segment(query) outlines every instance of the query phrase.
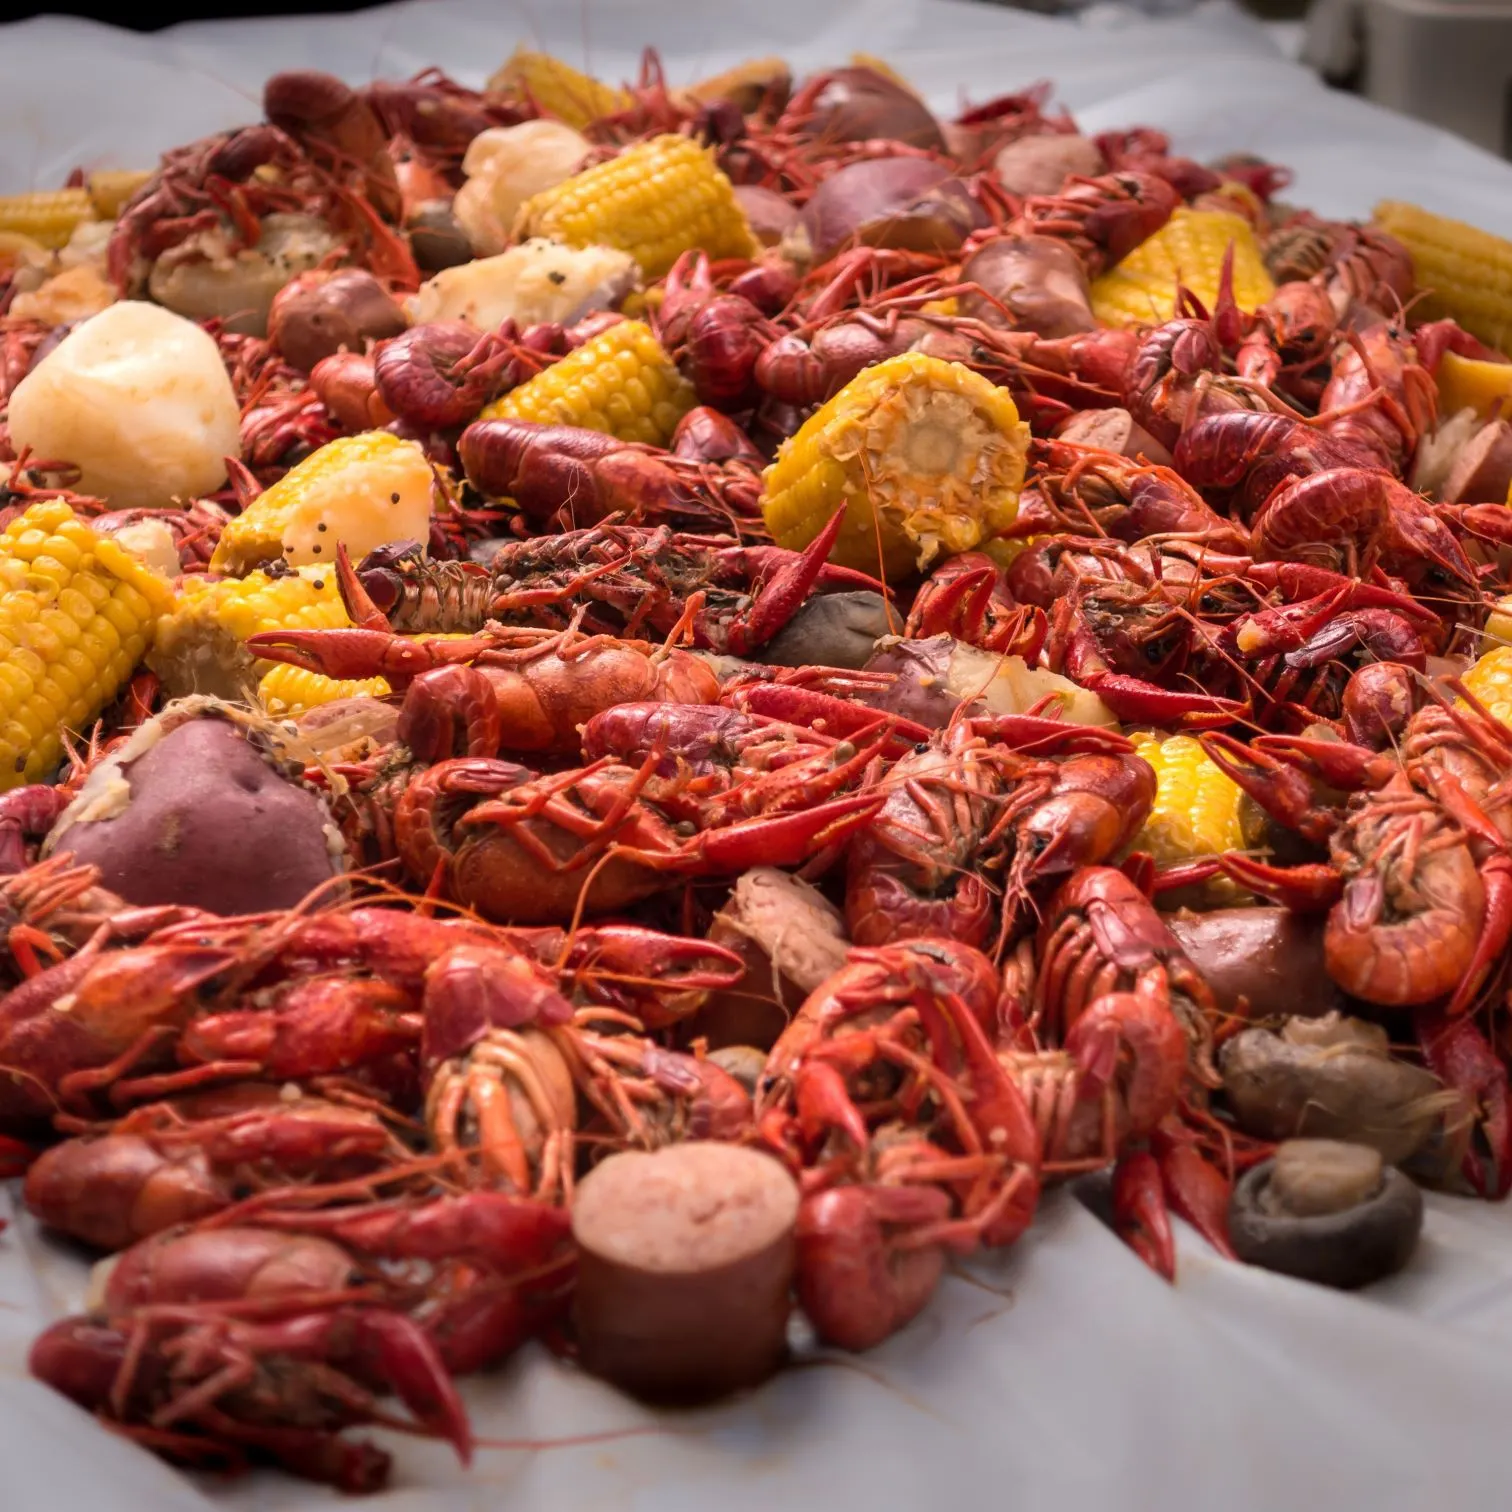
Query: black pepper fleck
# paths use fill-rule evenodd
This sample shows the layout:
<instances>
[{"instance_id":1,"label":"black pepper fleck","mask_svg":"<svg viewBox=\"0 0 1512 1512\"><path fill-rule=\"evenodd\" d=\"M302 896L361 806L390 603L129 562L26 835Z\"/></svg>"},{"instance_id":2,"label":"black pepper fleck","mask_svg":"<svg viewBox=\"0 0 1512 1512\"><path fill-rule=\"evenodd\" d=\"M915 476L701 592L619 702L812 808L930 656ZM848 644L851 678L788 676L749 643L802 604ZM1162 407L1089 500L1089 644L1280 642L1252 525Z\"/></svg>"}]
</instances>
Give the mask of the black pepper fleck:
<instances>
[{"instance_id":1,"label":"black pepper fleck","mask_svg":"<svg viewBox=\"0 0 1512 1512\"><path fill-rule=\"evenodd\" d=\"M324 522L317 523L317 532L326 532L328 529L328 525Z\"/></svg>"},{"instance_id":2,"label":"black pepper fleck","mask_svg":"<svg viewBox=\"0 0 1512 1512\"><path fill-rule=\"evenodd\" d=\"M317 591L324 589L324 580L314 580L313 585Z\"/></svg>"},{"instance_id":3,"label":"black pepper fleck","mask_svg":"<svg viewBox=\"0 0 1512 1512\"><path fill-rule=\"evenodd\" d=\"M566 280L566 275L558 270L552 270L547 273L548 281L558 286L564 284Z\"/></svg>"},{"instance_id":4,"label":"black pepper fleck","mask_svg":"<svg viewBox=\"0 0 1512 1512\"><path fill-rule=\"evenodd\" d=\"M23 754L16 757L14 763L14 770L19 773L24 771L26 763L26 756Z\"/></svg>"},{"instance_id":5,"label":"black pepper fleck","mask_svg":"<svg viewBox=\"0 0 1512 1512\"><path fill-rule=\"evenodd\" d=\"M391 495L391 503L396 505L400 502L401 496L399 492L393 492Z\"/></svg>"},{"instance_id":6,"label":"black pepper fleck","mask_svg":"<svg viewBox=\"0 0 1512 1512\"><path fill-rule=\"evenodd\" d=\"M322 549L318 543L313 545L311 549L313 554L319 554Z\"/></svg>"}]
</instances>

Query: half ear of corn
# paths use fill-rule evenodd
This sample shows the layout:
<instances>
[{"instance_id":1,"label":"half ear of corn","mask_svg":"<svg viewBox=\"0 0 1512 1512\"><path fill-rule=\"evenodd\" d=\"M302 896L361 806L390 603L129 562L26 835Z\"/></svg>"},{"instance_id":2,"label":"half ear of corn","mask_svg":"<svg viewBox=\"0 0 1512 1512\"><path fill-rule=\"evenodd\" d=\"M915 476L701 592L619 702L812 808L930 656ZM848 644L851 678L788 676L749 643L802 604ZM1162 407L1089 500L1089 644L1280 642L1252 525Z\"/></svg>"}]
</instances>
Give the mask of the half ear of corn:
<instances>
[{"instance_id":1,"label":"half ear of corn","mask_svg":"<svg viewBox=\"0 0 1512 1512\"><path fill-rule=\"evenodd\" d=\"M152 175L152 170L101 170L89 175L87 181L87 192L95 214L105 220L115 219L132 196Z\"/></svg>"},{"instance_id":2,"label":"half ear of corn","mask_svg":"<svg viewBox=\"0 0 1512 1512\"><path fill-rule=\"evenodd\" d=\"M700 248L712 259L754 257L759 250L729 180L716 166L712 151L683 136L663 135L630 146L613 159L587 169L524 202L514 228L516 237L544 236L579 248L602 243L633 255L648 280L664 276L682 252Z\"/></svg>"},{"instance_id":3,"label":"half ear of corn","mask_svg":"<svg viewBox=\"0 0 1512 1512\"><path fill-rule=\"evenodd\" d=\"M269 715L280 718L297 716L312 708L347 698L361 696L384 697L391 691L388 682L382 677L363 679L337 679L315 671L286 664L275 664L262 676L257 689L257 698Z\"/></svg>"},{"instance_id":4,"label":"half ear of corn","mask_svg":"<svg viewBox=\"0 0 1512 1512\"><path fill-rule=\"evenodd\" d=\"M1098 320L1108 325L1157 324L1175 316L1178 285L1190 290L1210 312L1217 301L1222 264L1230 243L1234 248L1233 279L1235 301L1241 310L1252 311L1273 295L1275 286L1266 270L1254 230L1242 216L1224 211L1178 208L1167 224L1091 285L1091 307Z\"/></svg>"},{"instance_id":5,"label":"half ear of corn","mask_svg":"<svg viewBox=\"0 0 1512 1512\"><path fill-rule=\"evenodd\" d=\"M599 118L627 109L634 103L628 90L615 88L575 68L554 56L521 47L489 78L485 86L485 92L504 94L522 92L544 111L576 129L581 129Z\"/></svg>"},{"instance_id":6,"label":"half ear of corn","mask_svg":"<svg viewBox=\"0 0 1512 1512\"><path fill-rule=\"evenodd\" d=\"M1387 201L1375 206L1374 224L1400 242L1409 252L1422 298L1414 310L1414 319L1429 320L1448 316L1486 343L1512 356L1512 242L1458 221L1439 216L1405 202Z\"/></svg>"},{"instance_id":7,"label":"half ear of corn","mask_svg":"<svg viewBox=\"0 0 1512 1512\"><path fill-rule=\"evenodd\" d=\"M1495 645L1484 652L1464 675L1463 681L1466 688L1497 720L1512 728L1512 645Z\"/></svg>"},{"instance_id":8,"label":"half ear of corn","mask_svg":"<svg viewBox=\"0 0 1512 1512\"><path fill-rule=\"evenodd\" d=\"M695 403L694 392L645 322L619 321L487 407L480 419L515 419L539 423L569 425L610 434L622 440L667 446L679 420Z\"/></svg>"},{"instance_id":9,"label":"half ear of corn","mask_svg":"<svg viewBox=\"0 0 1512 1512\"><path fill-rule=\"evenodd\" d=\"M1158 867L1169 867L1245 849L1255 840L1246 830L1246 816L1254 811L1240 787L1211 760L1194 737L1186 735L1163 737L1148 733L1134 733L1135 753L1149 763L1157 776L1157 792L1151 812L1129 849L1151 853ZM1234 903L1250 896L1228 879L1219 875L1192 889L1182 888L1163 901L1172 906L1183 902Z\"/></svg>"},{"instance_id":10,"label":"half ear of corn","mask_svg":"<svg viewBox=\"0 0 1512 1512\"><path fill-rule=\"evenodd\" d=\"M44 779L59 762L64 731L82 732L127 681L150 642L156 617L173 601L170 586L112 539L96 535L62 500L32 504L0 534L0 790Z\"/></svg>"},{"instance_id":11,"label":"half ear of corn","mask_svg":"<svg viewBox=\"0 0 1512 1512\"><path fill-rule=\"evenodd\" d=\"M355 560L378 546L401 540L427 541L435 478L421 447L383 430L334 439L293 468L225 526L210 563L214 572L240 573L278 561L297 567L333 561L340 542Z\"/></svg>"},{"instance_id":12,"label":"half ear of corn","mask_svg":"<svg viewBox=\"0 0 1512 1512\"><path fill-rule=\"evenodd\" d=\"M202 692L226 699L242 699L273 664L256 660L245 650L245 641L253 634L272 630L338 628L350 625L339 591L334 568L305 567L276 577L256 570L245 577L211 581L193 575L184 577L176 600L158 623L149 665L163 680L167 692L172 698Z\"/></svg>"},{"instance_id":13,"label":"half ear of corn","mask_svg":"<svg viewBox=\"0 0 1512 1512\"><path fill-rule=\"evenodd\" d=\"M65 246L80 222L95 218L95 208L88 192L82 188L53 191L40 191L0 198L0 231L18 233L49 249L57 249Z\"/></svg>"},{"instance_id":14,"label":"half ear of corn","mask_svg":"<svg viewBox=\"0 0 1512 1512\"><path fill-rule=\"evenodd\" d=\"M364 679L337 679L312 670L281 663L268 664L264 662L257 665L269 667L258 684L257 697L267 712L274 717L295 717L313 708L348 698L362 696L381 698L391 693L390 684L381 676ZM465 632L418 633L404 639L418 641L468 639Z\"/></svg>"},{"instance_id":15,"label":"half ear of corn","mask_svg":"<svg viewBox=\"0 0 1512 1512\"><path fill-rule=\"evenodd\" d=\"M1512 362L1500 363L1463 357L1448 350L1442 357L1435 377L1438 391L1438 412L1441 418L1448 418L1468 407L1483 419L1489 418L1493 409L1499 405L1499 418L1512 419Z\"/></svg>"},{"instance_id":16,"label":"half ear of corn","mask_svg":"<svg viewBox=\"0 0 1512 1512\"><path fill-rule=\"evenodd\" d=\"M1152 853L1158 865L1165 866L1244 849L1247 843L1241 820L1242 789L1210 759L1196 738L1186 735L1163 737L1145 732L1132 735L1136 754L1152 765L1157 779L1157 794L1148 819L1131 848Z\"/></svg>"},{"instance_id":17,"label":"half ear of corn","mask_svg":"<svg viewBox=\"0 0 1512 1512\"><path fill-rule=\"evenodd\" d=\"M776 542L795 550L815 539L839 508L847 513L830 560L864 570L900 578L940 557L968 550L1014 522L1030 436L1008 392L962 365L917 353L904 353L864 370L814 415L783 446L764 476L764 516Z\"/></svg>"}]
</instances>

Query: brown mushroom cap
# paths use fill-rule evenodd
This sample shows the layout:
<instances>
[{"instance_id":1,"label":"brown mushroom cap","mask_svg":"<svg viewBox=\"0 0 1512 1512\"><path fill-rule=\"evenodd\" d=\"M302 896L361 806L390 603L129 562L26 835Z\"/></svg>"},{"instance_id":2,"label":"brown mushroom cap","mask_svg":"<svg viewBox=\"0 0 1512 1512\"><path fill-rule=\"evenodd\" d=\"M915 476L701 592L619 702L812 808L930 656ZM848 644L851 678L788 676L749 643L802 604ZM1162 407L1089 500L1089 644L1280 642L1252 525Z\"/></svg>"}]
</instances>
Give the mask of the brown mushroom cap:
<instances>
[{"instance_id":1,"label":"brown mushroom cap","mask_svg":"<svg viewBox=\"0 0 1512 1512\"><path fill-rule=\"evenodd\" d=\"M1341 1189L1351 1189L1360 1173L1360 1152L1378 1161L1373 1151L1322 1140L1293 1142L1280 1150L1284 1181L1277 1183L1278 1159L1267 1161L1247 1172L1236 1186L1229 1212L1230 1235L1235 1252L1244 1262L1298 1278L1342 1289L1355 1289L1402 1270L1416 1247L1423 1223L1423 1202L1418 1188L1395 1168L1383 1168L1378 1187L1365 1199L1326 1213L1315 1210L1328 1204L1318 1192L1336 1178ZM1317 1179L1308 1184L1306 1173L1310 1165ZM1328 1171L1320 1169L1331 1161L1341 1170ZM1310 1152L1296 1149L1303 1144L1316 1147ZM1314 1211L1296 1212L1298 1205Z\"/></svg>"}]
</instances>

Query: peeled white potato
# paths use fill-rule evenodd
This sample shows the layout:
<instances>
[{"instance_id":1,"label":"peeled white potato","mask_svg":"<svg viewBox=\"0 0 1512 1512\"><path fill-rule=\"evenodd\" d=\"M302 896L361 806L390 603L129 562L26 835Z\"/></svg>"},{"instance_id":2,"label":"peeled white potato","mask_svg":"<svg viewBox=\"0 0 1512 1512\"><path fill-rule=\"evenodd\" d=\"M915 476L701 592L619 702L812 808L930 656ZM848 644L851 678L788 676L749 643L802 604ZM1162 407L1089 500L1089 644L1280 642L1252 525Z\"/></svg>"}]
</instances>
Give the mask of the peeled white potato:
<instances>
[{"instance_id":1,"label":"peeled white potato","mask_svg":"<svg viewBox=\"0 0 1512 1512\"><path fill-rule=\"evenodd\" d=\"M441 271L422 286L411 302L410 314L415 323L445 320L463 320L483 330L492 330L508 317L522 327L551 320L568 326L591 311L611 307L633 289L639 272L633 257L605 245L577 249L537 237L496 256L482 258Z\"/></svg>"},{"instance_id":2,"label":"peeled white potato","mask_svg":"<svg viewBox=\"0 0 1512 1512\"><path fill-rule=\"evenodd\" d=\"M453 201L453 214L479 256L501 252L508 244L515 216L525 200L573 176L593 149L581 134L561 122L542 119L507 127L487 128L471 140L461 166L467 179Z\"/></svg>"},{"instance_id":3,"label":"peeled white potato","mask_svg":"<svg viewBox=\"0 0 1512 1512\"><path fill-rule=\"evenodd\" d=\"M1022 657L997 655L959 642L954 649L946 681L949 692L963 698L980 697L992 714L1022 714L1047 695L1054 694L1061 705L1060 716L1067 724L1117 727L1116 718L1096 694L1047 669L1029 667Z\"/></svg>"},{"instance_id":4,"label":"peeled white potato","mask_svg":"<svg viewBox=\"0 0 1512 1512\"><path fill-rule=\"evenodd\" d=\"M69 334L15 389L9 402L9 429L15 449L28 448L39 458L72 462L83 471L78 490L105 498L117 509L162 507L215 490L226 480L225 457L239 455L239 407L215 341L194 323L148 302L121 301L93 316Z\"/></svg>"}]
</instances>

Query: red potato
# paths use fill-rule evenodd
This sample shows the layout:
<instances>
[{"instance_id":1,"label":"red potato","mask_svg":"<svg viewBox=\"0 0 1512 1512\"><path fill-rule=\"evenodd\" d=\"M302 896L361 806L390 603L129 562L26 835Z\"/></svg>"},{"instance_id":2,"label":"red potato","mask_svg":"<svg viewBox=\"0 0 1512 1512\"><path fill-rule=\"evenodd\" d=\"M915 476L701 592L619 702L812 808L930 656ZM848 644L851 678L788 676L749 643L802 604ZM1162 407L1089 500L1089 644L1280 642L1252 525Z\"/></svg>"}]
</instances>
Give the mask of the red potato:
<instances>
[{"instance_id":1,"label":"red potato","mask_svg":"<svg viewBox=\"0 0 1512 1512\"><path fill-rule=\"evenodd\" d=\"M708 932L709 941L737 950L746 961L747 971L738 986L712 994L683 1027L686 1039L703 1038L711 1050L743 1045L769 1049L805 997L843 965L848 947L840 914L812 885L776 868L758 867L741 875L727 904L715 915Z\"/></svg>"},{"instance_id":2,"label":"red potato","mask_svg":"<svg viewBox=\"0 0 1512 1512\"><path fill-rule=\"evenodd\" d=\"M1460 452L1439 492L1439 498L1446 503L1505 503L1512 485L1512 425L1505 420L1495 420L1484 425Z\"/></svg>"},{"instance_id":3,"label":"red potato","mask_svg":"<svg viewBox=\"0 0 1512 1512\"><path fill-rule=\"evenodd\" d=\"M579 1253L573 1315L584 1368L639 1397L691 1404L757 1384L775 1371L785 1357L799 1195L796 1183L774 1159L747 1148L710 1142L686 1142L651 1153L629 1151L610 1156L592 1169L576 1189L571 1225Z\"/></svg>"},{"instance_id":4,"label":"red potato","mask_svg":"<svg viewBox=\"0 0 1512 1512\"><path fill-rule=\"evenodd\" d=\"M1058 431L1059 440L1110 451L1131 459L1142 459L1158 466L1171 466L1173 461L1170 452L1134 420L1127 408L1100 409L1077 412Z\"/></svg>"},{"instance_id":5,"label":"red potato","mask_svg":"<svg viewBox=\"0 0 1512 1512\"><path fill-rule=\"evenodd\" d=\"M174 720L172 709L141 728L121 752L102 761L47 838L47 853L68 853L101 869L101 884L133 905L190 904L223 915L289 908L342 870L339 839L322 800L289 779L274 758L261 752L238 724L214 716Z\"/></svg>"},{"instance_id":6,"label":"red potato","mask_svg":"<svg viewBox=\"0 0 1512 1512\"><path fill-rule=\"evenodd\" d=\"M268 340L296 369L309 373L319 361L340 351L365 352L368 343L398 334L408 327L403 311L373 275L362 269L348 268L335 271L317 270L305 273L284 286L273 299L268 322Z\"/></svg>"},{"instance_id":7,"label":"red potato","mask_svg":"<svg viewBox=\"0 0 1512 1512\"><path fill-rule=\"evenodd\" d=\"M1053 132L1020 137L1002 147L994 159L994 170L1005 188L1011 193L1023 196L1059 194L1068 175L1095 176L1106 171L1106 164L1096 143L1083 136Z\"/></svg>"},{"instance_id":8,"label":"red potato","mask_svg":"<svg viewBox=\"0 0 1512 1512\"><path fill-rule=\"evenodd\" d=\"M1343 999L1324 967L1322 916L1304 916L1271 905L1222 908L1204 913L1179 912L1168 917L1166 921L1200 974L1212 989L1220 1011L1255 1020L1282 1016L1315 1017L1342 1008Z\"/></svg>"},{"instance_id":9,"label":"red potato","mask_svg":"<svg viewBox=\"0 0 1512 1512\"><path fill-rule=\"evenodd\" d=\"M990 298L968 293L962 296L962 312L991 324L1030 331L1050 340L1074 335L1096 329L1085 270L1075 252L1063 242L1051 237L1004 235L983 243L962 265L961 281L978 285Z\"/></svg>"}]
</instances>

